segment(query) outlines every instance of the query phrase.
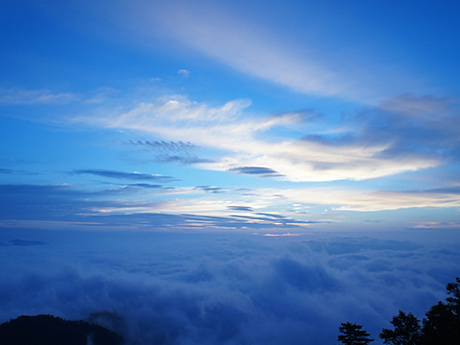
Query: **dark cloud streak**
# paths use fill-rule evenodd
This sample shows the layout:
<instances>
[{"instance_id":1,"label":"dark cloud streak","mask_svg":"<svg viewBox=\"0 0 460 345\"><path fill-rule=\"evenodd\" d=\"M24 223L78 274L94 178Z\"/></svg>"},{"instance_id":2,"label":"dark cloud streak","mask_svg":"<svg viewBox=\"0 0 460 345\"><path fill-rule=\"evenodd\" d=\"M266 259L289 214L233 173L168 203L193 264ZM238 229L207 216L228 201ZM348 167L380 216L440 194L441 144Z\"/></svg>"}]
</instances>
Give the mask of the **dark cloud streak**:
<instances>
[{"instance_id":1,"label":"dark cloud streak","mask_svg":"<svg viewBox=\"0 0 460 345\"><path fill-rule=\"evenodd\" d=\"M238 211L253 212L253 208L252 207L244 206L227 206L227 209L231 210Z\"/></svg>"},{"instance_id":2,"label":"dark cloud streak","mask_svg":"<svg viewBox=\"0 0 460 345\"><path fill-rule=\"evenodd\" d=\"M138 180L152 181L165 182L170 182L174 180L173 177L160 175L139 173L129 173L118 171L110 170L106 170L88 169L86 170L74 170L73 173L76 174L88 174L97 176L117 179Z\"/></svg>"},{"instance_id":3,"label":"dark cloud streak","mask_svg":"<svg viewBox=\"0 0 460 345\"><path fill-rule=\"evenodd\" d=\"M202 190L208 193L215 193L213 194L219 193L223 193L225 192L222 188L213 186L197 186L193 188L197 190Z\"/></svg>"},{"instance_id":4,"label":"dark cloud streak","mask_svg":"<svg viewBox=\"0 0 460 345\"><path fill-rule=\"evenodd\" d=\"M247 175L254 175L260 177L279 177L283 176L274 170L266 167L246 166L245 167L241 167L233 168L229 170L230 172L234 172L238 174Z\"/></svg>"}]
</instances>

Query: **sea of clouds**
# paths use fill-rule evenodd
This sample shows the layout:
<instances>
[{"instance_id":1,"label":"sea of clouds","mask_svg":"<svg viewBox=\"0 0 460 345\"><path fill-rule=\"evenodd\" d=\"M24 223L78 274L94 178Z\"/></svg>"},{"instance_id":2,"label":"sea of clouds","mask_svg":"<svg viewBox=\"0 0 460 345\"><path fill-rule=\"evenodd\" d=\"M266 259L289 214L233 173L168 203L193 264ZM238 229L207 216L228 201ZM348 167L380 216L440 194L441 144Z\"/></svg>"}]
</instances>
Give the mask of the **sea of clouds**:
<instances>
[{"instance_id":1,"label":"sea of clouds","mask_svg":"<svg viewBox=\"0 0 460 345\"><path fill-rule=\"evenodd\" d=\"M375 344L381 344L378 335L383 327L390 327L389 321L400 309L422 318L430 306L446 297L445 285L460 275L460 244L458 232L410 231L397 233L311 234L294 237L268 237L252 234L230 233L212 234L170 233L33 231L4 229L0 233L0 323L22 315L51 314L69 319L86 319L93 313L92 319L122 334L129 344L252 344L336 344L339 323L348 321L360 324L376 339Z\"/></svg>"}]
</instances>

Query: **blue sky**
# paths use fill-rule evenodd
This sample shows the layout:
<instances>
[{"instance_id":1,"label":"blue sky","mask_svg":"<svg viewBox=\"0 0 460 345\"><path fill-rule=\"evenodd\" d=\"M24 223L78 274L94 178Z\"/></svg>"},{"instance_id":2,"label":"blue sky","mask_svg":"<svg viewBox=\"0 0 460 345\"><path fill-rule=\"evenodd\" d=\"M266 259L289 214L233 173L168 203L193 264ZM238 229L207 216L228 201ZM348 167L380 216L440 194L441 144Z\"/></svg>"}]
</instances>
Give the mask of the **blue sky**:
<instances>
[{"instance_id":1,"label":"blue sky","mask_svg":"<svg viewBox=\"0 0 460 345\"><path fill-rule=\"evenodd\" d=\"M0 131L3 142L0 148L1 227L57 229L99 229L223 231L307 233L311 231L338 230L454 229L460 226L459 134L460 130L458 19L458 2L417 2L324 1L319 4L301 1L138 1L71 1L64 3L57 1L3 1L1 5L1 30Z\"/></svg>"}]
</instances>

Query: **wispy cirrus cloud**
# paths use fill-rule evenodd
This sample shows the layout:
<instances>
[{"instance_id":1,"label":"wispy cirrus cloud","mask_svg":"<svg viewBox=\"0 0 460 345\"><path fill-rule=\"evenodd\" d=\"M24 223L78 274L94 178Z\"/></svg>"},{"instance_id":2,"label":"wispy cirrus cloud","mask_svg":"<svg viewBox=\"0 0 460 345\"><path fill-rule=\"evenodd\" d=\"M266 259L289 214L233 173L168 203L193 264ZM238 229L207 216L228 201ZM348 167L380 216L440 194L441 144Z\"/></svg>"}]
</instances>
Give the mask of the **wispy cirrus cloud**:
<instances>
[{"instance_id":1,"label":"wispy cirrus cloud","mask_svg":"<svg viewBox=\"0 0 460 345\"><path fill-rule=\"evenodd\" d=\"M171 142L161 141L156 141L142 140L132 141L132 140L127 143L130 145L144 146L156 151L168 153L172 152L175 153L179 152L180 153L184 152L187 153L191 150L197 149L196 145L189 142L184 142L180 141L176 142L170 141Z\"/></svg>"},{"instance_id":2,"label":"wispy cirrus cloud","mask_svg":"<svg viewBox=\"0 0 460 345\"><path fill-rule=\"evenodd\" d=\"M314 20L310 20L311 24L304 25L305 35L289 35L273 26L273 20L290 20L283 7L276 19L262 20L260 15L250 16L246 15L243 3L218 3L210 1L201 1L193 4L183 1L157 1L153 4L143 0L139 0L128 8L119 3L111 8L114 13L124 13L115 17L117 24L125 29L137 40L149 46L152 41L158 40L163 44L173 44L181 49L218 62L245 75L258 78L303 94L351 100L364 104L375 104L381 97L403 92L407 85L418 85L406 73L403 78L396 70L394 66L383 66L367 61L363 63L362 54L350 56L350 49L337 48L335 54L325 54L324 43L331 39L327 32L317 27ZM309 12L307 4L301 7L291 4L292 17L301 12ZM315 13L319 8L315 6L310 10ZM336 58L343 53L344 59ZM341 36L342 41L348 37Z\"/></svg>"},{"instance_id":3,"label":"wispy cirrus cloud","mask_svg":"<svg viewBox=\"0 0 460 345\"><path fill-rule=\"evenodd\" d=\"M460 229L460 222L419 222L412 226L416 229Z\"/></svg>"},{"instance_id":4,"label":"wispy cirrus cloud","mask_svg":"<svg viewBox=\"0 0 460 345\"><path fill-rule=\"evenodd\" d=\"M0 168L0 174L9 175L38 175L39 173L35 171L22 170L5 168Z\"/></svg>"},{"instance_id":5,"label":"wispy cirrus cloud","mask_svg":"<svg viewBox=\"0 0 460 345\"><path fill-rule=\"evenodd\" d=\"M460 103L457 99L445 97L419 96L405 94L398 97L388 99L379 107L364 110L356 115L349 123L355 128L354 140L371 145L377 142L391 142L391 146L385 154L395 157L403 155L408 152L416 153L422 156L429 157L438 161L437 165L452 165L460 159Z\"/></svg>"},{"instance_id":6,"label":"wispy cirrus cloud","mask_svg":"<svg viewBox=\"0 0 460 345\"><path fill-rule=\"evenodd\" d=\"M418 96L408 93L406 93L401 95L384 99L381 101L379 106L383 109L389 110L403 115L416 117L417 118L421 118L434 117L434 120L449 117L456 113L458 114L458 107L456 107L460 101L449 97L435 97L428 95L422 96Z\"/></svg>"},{"instance_id":7,"label":"wispy cirrus cloud","mask_svg":"<svg viewBox=\"0 0 460 345\"><path fill-rule=\"evenodd\" d=\"M132 184L126 185L129 187L142 188L148 189L152 189L165 188L162 185L156 184L140 183L136 183L138 184Z\"/></svg>"},{"instance_id":8,"label":"wispy cirrus cloud","mask_svg":"<svg viewBox=\"0 0 460 345\"><path fill-rule=\"evenodd\" d=\"M351 92L347 90L347 82L324 65L305 56L293 54L286 45L282 43L280 39L269 33L258 32L250 25L212 5L206 14L195 7L191 7L184 3L176 3L171 7L166 5L164 11L157 18L162 33L201 53L219 61L237 70L292 89L299 92L324 96L343 95L351 96ZM151 30L147 24L143 31Z\"/></svg>"},{"instance_id":9,"label":"wispy cirrus cloud","mask_svg":"<svg viewBox=\"0 0 460 345\"><path fill-rule=\"evenodd\" d=\"M195 145L189 142L176 141L178 142L171 141L167 142L163 141L158 141L140 140L134 141L132 140L128 142L128 145L141 147L153 152L155 156L155 161L166 163L175 163L187 165L202 163L209 163L213 161L210 159L200 157L195 153L199 148Z\"/></svg>"},{"instance_id":10,"label":"wispy cirrus cloud","mask_svg":"<svg viewBox=\"0 0 460 345\"><path fill-rule=\"evenodd\" d=\"M366 117L360 113L345 121L349 128L347 133L328 132L328 128L321 134L310 135L311 118L305 119L304 112L292 112L267 116L255 116L247 110L250 104L247 100L239 100L228 102L218 108L190 101L185 98L176 97L154 103L141 103L126 112L99 116L79 117L76 121L109 128L130 129L149 134L160 140L134 142L132 144L151 147L155 150L167 152L166 157L181 159L194 158L188 153L195 146L220 152L205 159L192 159L187 162L203 169L225 171L262 177L269 177L294 181L308 181L363 180L393 175L409 171L415 171L440 165L443 158L439 149L444 144L440 142L433 143L426 139L441 133L433 132L429 122L424 122L413 125L408 124L405 118L397 117L378 108L366 112ZM297 137L279 135L277 130L296 128ZM428 136L422 139L411 134L414 128L426 130ZM377 124L370 121L378 116L380 120ZM174 155L172 151L183 154Z\"/></svg>"},{"instance_id":11,"label":"wispy cirrus cloud","mask_svg":"<svg viewBox=\"0 0 460 345\"><path fill-rule=\"evenodd\" d=\"M176 230L199 229L203 230L256 229L279 229L283 226L293 229L302 230L307 223L293 219L288 222L282 222L276 217L255 216L251 218L238 217L239 212L246 213L253 209L260 209L269 204L259 201L251 201L251 206L234 206L232 202L209 196L215 193L198 193L193 187L182 191L175 189L164 189L160 186L129 185L114 189L106 189L95 191L68 185L29 185L5 184L0 186L2 197L0 201L0 227L19 228L41 227L51 229L62 227L76 229L115 229L158 230L165 229ZM155 198L160 188L162 198Z\"/></svg>"},{"instance_id":12,"label":"wispy cirrus cloud","mask_svg":"<svg viewBox=\"0 0 460 345\"><path fill-rule=\"evenodd\" d=\"M342 211L347 211L370 212L411 208L433 207L438 208L460 207L460 191L458 187L455 188L436 189L420 190L401 190L397 191L385 190L366 191L360 190L333 188L288 189L282 190L272 190L271 195L278 195L282 198L290 200L294 203L298 203L310 205L328 205L333 206L335 210Z\"/></svg>"},{"instance_id":13,"label":"wispy cirrus cloud","mask_svg":"<svg viewBox=\"0 0 460 345\"><path fill-rule=\"evenodd\" d=\"M100 212L108 213L118 213L129 209L131 213L152 212L187 214L227 215L227 211L253 212L261 217L268 218L275 223L279 222L284 216L268 212L273 207L286 211L293 215L292 223L295 219L299 221L311 216L307 213L294 211L298 209L307 208L321 205L337 212L345 211L366 212L372 212L416 208L460 208L460 190L456 188L418 190L378 190L370 191L348 188L328 187L314 188L295 188L277 189L257 188L250 191L231 191L232 197L238 200L239 204L233 203L218 196L214 193L201 195L194 194L194 188L182 191L172 190L170 195L176 197L159 201L137 200L133 203L114 204ZM94 211L99 209L95 206ZM297 206L292 209L293 205Z\"/></svg>"},{"instance_id":14,"label":"wispy cirrus cloud","mask_svg":"<svg viewBox=\"0 0 460 345\"><path fill-rule=\"evenodd\" d=\"M225 198L221 197L221 190L206 186L192 187L176 187L166 188L162 186L143 183L133 183L110 189L86 190L77 186L65 185L0 185L2 197L0 211L3 226L21 226L30 227L33 222L47 222L47 227L59 226L64 221L72 223L72 227L85 228L109 227L122 228L190 229L194 228L217 229L264 229L268 230L295 229L300 231L312 225L320 226L331 221L329 216L301 211L319 206L328 208L338 216L333 222L341 222L340 215L343 211L370 212L411 208L460 208L460 191L458 187L422 190L391 191L383 190L367 191L334 187L277 189L257 188L250 190L229 189L225 191ZM437 218L428 218L425 222L418 227L442 226ZM449 223L449 227L455 227L454 223Z\"/></svg>"},{"instance_id":15,"label":"wispy cirrus cloud","mask_svg":"<svg viewBox=\"0 0 460 345\"><path fill-rule=\"evenodd\" d=\"M0 89L0 104L15 105L27 105L50 104L64 104L75 101L80 99L80 96L74 93L70 92L60 93L56 93L52 91L47 89L35 90L30 90L14 88L12 89Z\"/></svg>"}]
</instances>

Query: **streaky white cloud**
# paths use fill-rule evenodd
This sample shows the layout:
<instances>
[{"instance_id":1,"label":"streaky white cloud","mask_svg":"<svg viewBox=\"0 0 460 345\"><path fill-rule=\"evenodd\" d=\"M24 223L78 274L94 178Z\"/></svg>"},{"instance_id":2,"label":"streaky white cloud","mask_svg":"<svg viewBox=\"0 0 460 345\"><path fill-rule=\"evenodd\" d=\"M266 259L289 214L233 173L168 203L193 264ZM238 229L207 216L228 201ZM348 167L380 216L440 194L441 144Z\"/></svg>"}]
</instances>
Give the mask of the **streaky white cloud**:
<instances>
[{"instance_id":1,"label":"streaky white cloud","mask_svg":"<svg viewBox=\"0 0 460 345\"><path fill-rule=\"evenodd\" d=\"M414 228L419 229L460 229L460 222L419 222L414 225Z\"/></svg>"},{"instance_id":2,"label":"streaky white cloud","mask_svg":"<svg viewBox=\"0 0 460 345\"><path fill-rule=\"evenodd\" d=\"M215 163L201 163L196 166L213 170L228 171L240 166L251 166L269 167L285 179L295 182L318 182L344 180L363 180L389 176L409 171L415 171L439 165L439 160L433 157L414 154L401 155L400 157L386 157L382 154L389 146L367 147L363 145L351 145L337 146L321 144L305 141L292 141L276 144L254 142L250 143L250 149L240 150L239 154L228 156Z\"/></svg>"},{"instance_id":3,"label":"streaky white cloud","mask_svg":"<svg viewBox=\"0 0 460 345\"><path fill-rule=\"evenodd\" d=\"M448 190L422 190L414 191L410 190L394 191L384 190L368 191L348 189L330 188L312 188L308 189L296 189L274 190L269 194L276 195L282 195L282 197L296 203L301 203L309 205L334 205L336 211L349 211L368 212L414 208L432 207L445 208L453 208L460 207L460 193L458 189Z\"/></svg>"},{"instance_id":4,"label":"streaky white cloud","mask_svg":"<svg viewBox=\"0 0 460 345\"><path fill-rule=\"evenodd\" d=\"M27 105L48 104L63 104L78 100L80 96L74 93L69 92L61 93L55 93L50 90L46 89L36 90L30 90L15 88L11 89L6 89L0 90L0 103L12 105L19 105L23 104Z\"/></svg>"},{"instance_id":5,"label":"streaky white cloud","mask_svg":"<svg viewBox=\"0 0 460 345\"><path fill-rule=\"evenodd\" d=\"M157 103L141 103L117 118L113 116L113 126L128 127L143 124L148 125L147 129L156 129L155 125L160 125L163 123L175 124L179 127L183 127L188 123L199 124L226 122L236 119L237 115L241 113L242 110L250 105L250 101L242 100L230 101L220 107L209 107L204 104L200 104L179 96L161 100Z\"/></svg>"},{"instance_id":6,"label":"streaky white cloud","mask_svg":"<svg viewBox=\"0 0 460 345\"><path fill-rule=\"evenodd\" d=\"M151 134L163 140L176 141L186 141L198 146L220 150L219 156L211 162L204 162L194 165L200 168L223 171L244 171L243 167L258 167L272 170L271 176L292 181L330 181L347 179L354 180L362 180L392 175L408 171L414 171L440 165L440 158L433 154L419 153L411 151L404 151L397 154L386 154L395 147L392 138L372 144L367 142L331 143L276 135L277 129L287 126L296 126L308 135L308 124L303 123L301 114L293 112L274 116L255 116L244 110L251 104L246 100L231 101L219 107L212 107L189 100L183 97L176 97L152 103L142 103L124 112L106 111L107 115L79 117L76 121L112 128L137 130ZM270 132L275 135L266 135Z\"/></svg>"},{"instance_id":7,"label":"streaky white cloud","mask_svg":"<svg viewBox=\"0 0 460 345\"><path fill-rule=\"evenodd\" d=\"M91 208L92 212L109 215L110 214L127 214L150 213L177 214L188 214L216 216L229 216L229 210L236 214L239 213L237 209L233 210L232 206L239 205L238 208L247 208L255 211L264 209L269 206L273 205L273 198L267 197L267 199L257 199L252 195L244 195L233 190L229 190L222 196L215 193L209 193L197 187L179 187L170 190L166 190L159 192L153 192L147 191L142 194L142 199L135 195L130 199L119 200L117 204L97 205ZM157 195L161 197L161 200L156 200Z\"/></svg>"},{"instance_id":8,"label":"streaky white cloud","mask_svg":"<svg viewBox=\"0 0 460 345\"><path fill-rule=\"evenodd\" d=\"M214 199L207 197L201 203L197 200L176 200L164 204L161 209L165 212L169 209L177 208L182 211L189 210L194 212L223 211L225 206L245 203L245 206L261 212L272 207L287 210L294 206L293 213L297 210L307 209L313 206L324 205L338 211L372 212L413 208L460 208L460 192L457 187L452 189L416 190L401 190L397 191L385 190L376 190L372 191L330 186L328 187L293 188L278 189L262 188L252 189L250 193L233 191L225 202L221 199ZM307 216L311 218L310 214L299 213L297 217L303 218Z\"/></svg>"},{"instance_id":9,"label":"streaky white cloud","mask_svg":"<svg viewBox=\"0 0 460 345\"><path fill-rule=\"evenodd\" d=\"M137 35L146 36L149 43L153 37L182 49L190 49L243 73L283 86L300 93L329 97L331 96L363 103L372 103L374 99L379 98L383 88L388 93L388 87L383 87L382 78L375 77L372 81L370 75L378 74L375 68L369 67L369 71L362 73L363 66L356 67L357 74L345 69L337 67L337 61L328 61L324 56L319 57L307 52L318 49L305 40L292 42L290 37L286 37L271 26L251 20L242 15L240 10L228 4L224 5L208 1L193 2L179 1L157 1L153 3L137 0L134 9L125 10L123 6L118 10L124 14L116 18ZM385 80L391 79L386 73ZM396 90L393 84L392 91ZM394 79L401 77L395 75Z\"/></svg>"}]
</instances>

